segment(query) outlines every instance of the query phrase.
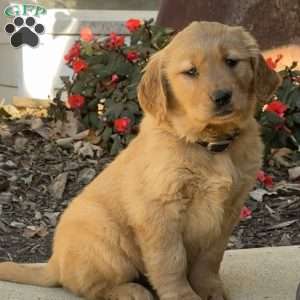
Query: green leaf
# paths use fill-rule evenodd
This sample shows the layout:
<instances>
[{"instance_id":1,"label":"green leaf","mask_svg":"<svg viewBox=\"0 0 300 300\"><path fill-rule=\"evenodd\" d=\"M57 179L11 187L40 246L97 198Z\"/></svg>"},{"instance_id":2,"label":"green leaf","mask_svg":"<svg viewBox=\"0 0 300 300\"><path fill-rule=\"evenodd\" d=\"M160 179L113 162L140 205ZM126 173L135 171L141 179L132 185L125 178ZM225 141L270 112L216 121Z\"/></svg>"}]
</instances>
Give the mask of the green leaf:
<instances>
[{"instance_id":1,"label":"green leaf","mask_svg":"<svg viewBox=\"0 0 300 300\"><path fill-rule=\"evenodd\" d=\"M119 135L114 135L113 138L113 143L111 149L110 154L114 156L118 154L123 148L123 146L121 142L121 139Z\"/></svg>"},{"instance_id":2,"label":"green leaf","mask_svg":"<svg viewBox=\"0 0 300 300\"><path fill-rule=\"evenodd\" d=\"M86 71L81 71L77 76L75 80L76 81L83 81L81 82L87 83L91 80L95 79L94 78L93 74L91 73L89 69L84 70Z\"/></svg>"},{"instance_id":3,"label":"green leaf","mask_svg":"<svg viewBox=\"0 0 300 300\"><path fill-rule=\"evenodd\" d=\"M71 89L71 92L74 94L78 94L82 92L84 88L84 83L80 81L76 81L78 82L75 82Z\"/></svg>"},{"instance_id":4,"label":"green leaf","mask_svg":"<svg viewBox=\"0 0 300 300\"><path fill-rule=\"evenodd\" d=\"M121 102L121 101L124 96L123 91L119 90L121 89L116 88L113 93L112 95L112 99L113 98L115 102Z\"/></svg>"},{"instance_id":5,"label":"green leaf","mask_svg":"<svg viewBox=\"0 0 300 300\"><path fill-rule=\"evenodd\" d=\"M95 88L89 87L91 88L86 88L82 91L82 95L87 96L85 97L90 97L94 96L95 90Z\"/></svg>"},{"instance_id":6,"label":"green leaf","mask_svg":"<svg viewBox=\"0 0 300 300\"><path fill-rule=\"evenodd\" d=\"M88 82L88 84L89 87L96 87L96 86L98 82L98 80L96 79L94 79Z\"/></svg>"},{"instance_id":7,"label":"green leaf","mask_svg":"<svg viewBox=\"0 0 300 300\"><path fill-rule=\"evenodd\" d=\"M298 124L300 124L300 112L296 112L298 113L295 113L292 115L293 119L294 122Z\"/></svg>"},{"instance_id":8,"label":"green leaf","mask_svg":"<svg viewBox=\"0 0 300 300\"><path fill-rule=\"evenodd\" d=\"M106 113L105 113L108 119L112 121L113 120L119 118L119 117L124 109L124 104L122 103L113 103L108 107L107 108Z\"/></svg>"},{"instance_id":9,"label":"green leaf","mask_svg":"<svg viewBox=\"0 0 300 300\"><path fill-rule=\"evenodd\" d=\"M124 141L126 144L127 146L135 137L135 135L133 134L128 134L124 137Z\"/></svg>"},{"instance_id":10,"label":"green leaf","mask_svg":"<svg viewBox=\"0 0 300 300\"><path fill-rule=\"evenodd\" d=\"M82 121L85 126L85 127L89 128L90 127L89 116L87 113L82 119Z\"/></svg>"},{"instance_id":11,"label":"green leaf","mask_svg":"<svg viewBox=\"0 0 300 300\"><path fill-rule=\"evenodd\" d=\"M284 121L284 119L280 118L277 114L273 112L266 111L262 113L261 117L260 122L262 125L262 126L273 127L277 125L282 124Z\"/></svg>"},{"instance_id":12,"label":"green leaf","mask_svg":"<svg viewBox=\"0 0 300 300\"><path fill-rule=\"evenodd\" d=\"M134 114L139 114L141 110L140 109L139 105L135 102L134 101L130 101L128 102L127 102L125 107L129 110L127 111L129 111Z\"/></svg>"},{"instance_id":13,"label":"green leaf","mask_svg":"<svg viewBox=\"0 0 300 300\"><path fill-rule=\"evenodd\" d=\"M82 41L81 43L82 47L81 51L82 55L85 55L90 56L94 53L93 52L92 44L87 42Z\"/></svg>"},{"instance_id":14,"label":"green leaf","mask_svg":"<svg viewBox=\"0 0 300 300\"><path fill-rule=\"evenodd\" d=\"M104 129L104 125L102 120L100 120L97 113L95 112L90 112L88 115L90 124L95 128L102 130Z\"/></svg>"},{"instance_id":15,"label":"green leaf","mask_svg":"<svg viewBox=\"0 0 300 300\"><path fill-rule=\"evenodd\" d=\"M133 100L137 99L137 92L136 88L132 88L131 90L130 88L127 95L128 99Z\"/></svg>"},{"instance_id":16,"label":"green leaf","mask_svg":"<svg viewBox=\"0 0 300 300\"><path fill-rule=\"evenodd\" d=\"M136 123L135 118L136 120L135 116L136 115L129 111L123 111L121 115L119 116L123 118L124 117L126 117L130 119L132 123L133 124L135 124Z\"/></svg>"},{"instance_id":17,"label":"green leaf","mask_svg":"<svg viewBox=\"0 0 300 300\"><path fill-rule=\"evenodd\" d=\"M284 79L281 86L278 89L276 93L277 96L280 100L281 101L287 104L288 104L288 100L287 98L290 92L290 91L294 89L294 85L292 83L289 79Z\"/></svg>"},{"instance_id":18,"label":"green leaf","mask_svg":"<svg viewBox=\"0 0 300 300\"><path fill-rule=\"evenodd\" d=\"M117 56L111 63L110 67L112 72L122 76L128 76L131 72L132 68L132 64L127 61L123 56Z\"/></svg>"},{"instance_id":19,"label":"green leaf","mask_svg":"<svg viewBox=\"0 0 300 300\"><path fill-rule=\"evenodd\" d=\"M287 115L286 118L286 123L288 127L292 128L294 125L294 120L293 115Z\"/></svg>"},{"instance_id":20,"label":"green leaf","mask_svg":"<svg viewBox=\"0 0 300 300\"><path fill-rule=\"evenodd\" d=\"M104 79L112 75L113 73L108 66L106 66L102 64L96 64L98 65L91 66L90 70L95 74L97 79L100 80Z\"/></svg>"},{"instance_id":21,"label":"green leaf","mask_svg":"<svg viewBox=\"0 0 300 300\"><path fill-rule=\"evenodd\" d=\"M142 75L141 72L141 68L136 65L135 64L133 68L132 66L132 70L130 74L129 75L129 80L131 81L131 85L136 89L136 87L140 80Z\"/></svg>"},{"instance_id":22,"label":"green leaf","mask_svg":"<svg viewBox=\"0 0 300 300\"><path fill-rule=\"evenodd\" d=\"M296 108L300 108L300 86L294 86L294 88L290 90L289 94L288 95L288 101L290 108L294 109Z\"/></svg>"},{"instance_id":23,"label":"green leaf","mask_svg":"<svg viewBox=\"0 0 300 300\"><path fill-rule=\"evenodd\" d=\"M94 98L96 99L91 99L93 100L89 101L88 105L87 105L89 110L92 111L96 111L98 110L98 106L99 100L98 98Z\"/></svg>"},{"instance_id":24,"label":"green leaf","mask_svg":"<svg viewBox=\"0 0 300 300\"><path fill-rule=\"evenodd\" d=\"M101 136L102 140L102 142L106 144L110 139L113 132L113 129L110 127L106 127L103 132Z\"/></svg>"},{"instance_id":25,"label":"green leaf","mask_svg":"<svg viewBox=\"0 0 300 300\"><path fill-rule=\"evenodd\" d=\"M272 144L272 140L273 141L276 134L276 132L271 128L267 127L263 127L261 131L262 131L262 137L265 145L269 145L268 146Z\"/></svg>"},{"instance_id":26,"label":"green leaf","mask_svg":"<svg viewBox=\"0 0 300 300\"><path fill-rule=\"evenodd\" d=\"M108 62L109 58L107 53L101 52L103 53L97 54L99 55L94 55L86 58L86 62L90 65L99 65L97 64L106 65Z\"/></svg>"}]
</instances>

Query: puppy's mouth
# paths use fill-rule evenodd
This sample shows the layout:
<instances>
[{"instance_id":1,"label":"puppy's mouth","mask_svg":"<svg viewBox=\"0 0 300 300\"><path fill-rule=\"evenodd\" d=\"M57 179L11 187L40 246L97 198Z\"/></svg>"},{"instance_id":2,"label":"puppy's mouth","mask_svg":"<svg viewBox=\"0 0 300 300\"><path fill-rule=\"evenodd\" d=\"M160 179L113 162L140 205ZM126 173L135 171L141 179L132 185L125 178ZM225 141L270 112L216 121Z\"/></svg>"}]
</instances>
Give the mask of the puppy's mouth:
<instances>
[{"instance_id":1,"label":"puppy's mouth","mask_svg":"<svg viewBox=\"0 0 300 300\"><path fill-rule=\"evenodd\" d=\"M225 118L232 116L234 112L234 110L233 105L228 105L218 109L218 111L214 114L218 117L227 117Z\"/></svg>"}]
</instances>

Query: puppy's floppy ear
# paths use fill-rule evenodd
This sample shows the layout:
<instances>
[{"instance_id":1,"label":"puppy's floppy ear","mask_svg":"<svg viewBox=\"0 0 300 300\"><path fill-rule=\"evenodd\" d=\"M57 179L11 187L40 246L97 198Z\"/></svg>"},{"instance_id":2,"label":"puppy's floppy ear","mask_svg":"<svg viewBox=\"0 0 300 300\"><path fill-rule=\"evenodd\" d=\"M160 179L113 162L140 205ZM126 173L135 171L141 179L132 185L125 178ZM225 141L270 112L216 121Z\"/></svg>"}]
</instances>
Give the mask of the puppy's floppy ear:
<instances>
[{"instance_id":1,"label":"puppy's floppy ear","mask_svg":"<svg viewBox=\"0 0 300 300\"><path fill-rule=\"evenodd\" d=\"M281 82L281 77L277 73L277 72L269 68L260 52L256 41L253 36L242 27L234 27L234 29L242 33L242 39L245 44L247 49L250 54L252 66L254 71L254 90L256 97L259 101L265 101L269 99L277 89Z\"/></svg>"},{"instance_id":2,"label":"puppy's floppy ear","mask_svg":"<svg viewBox=\"0 0 300 300\"><path fill-rule=\"evenodd\" d=\"M138 97L140 105L145 113L149 113L156 118L159 122L164 120L166 116L167 111L167 107L166 84L163 73L163 68L161 60L161 54L162 53L158 52L150 58L150 60L145 68L145 72L142 78L138 88Z\"/></svg>"},{"instance_id":3,"label":"puppy's floppy ear","mask_svg":"<svg viewBox=\"0 0 300 300\"><path fill-rule=\"evenodd\" d=\"M265 101L269 99L274 93L280 84L282 80L278 73L272 69L266 64L265 60L261 54L258 54L254 62L254 69L255 73L254 82L254 87L256 96L259 101Z\"/></svg>"}]
</instances>

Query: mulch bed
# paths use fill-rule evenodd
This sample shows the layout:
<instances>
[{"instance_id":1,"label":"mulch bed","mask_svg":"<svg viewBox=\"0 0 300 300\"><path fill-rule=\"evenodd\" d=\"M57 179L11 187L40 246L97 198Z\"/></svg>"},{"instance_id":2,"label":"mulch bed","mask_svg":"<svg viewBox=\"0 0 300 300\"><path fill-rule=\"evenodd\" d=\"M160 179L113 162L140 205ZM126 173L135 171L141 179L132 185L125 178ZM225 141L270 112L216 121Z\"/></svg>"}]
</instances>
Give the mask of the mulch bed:
<instances>
[{"instance_id":1,"label":"mulch bed","mask_svg":"<svg viewBox=\"0 0 300 300\"><path fill-rule=\"evenodd\" d=\"M53 233L60 214L72 198L101 171L112 158L89 150L88 152L80 151L71 144L58 145L54 140L45 138L31 128L26 122L10 121L1 121L0 126L0 261L11 260L22 262L41 262L47 260L50 256ZM229 242L228 248L233 249L300 244L300 182L289 183L287 168L266 166L266 171L274 176L275 188L260 201L249 198L246 205L253 210L252 216L241 221L235 230ZM276 187L276 182L287 182L283 184Z\"/></svg>"}]
</instances>

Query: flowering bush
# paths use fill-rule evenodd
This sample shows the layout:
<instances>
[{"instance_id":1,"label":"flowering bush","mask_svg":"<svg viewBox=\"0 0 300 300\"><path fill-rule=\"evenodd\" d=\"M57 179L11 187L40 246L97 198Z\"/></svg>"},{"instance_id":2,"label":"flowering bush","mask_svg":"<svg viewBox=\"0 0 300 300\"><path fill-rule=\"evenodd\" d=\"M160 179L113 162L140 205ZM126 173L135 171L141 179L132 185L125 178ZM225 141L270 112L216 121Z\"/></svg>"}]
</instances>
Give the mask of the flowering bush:
<instances>
[{"instance_id":1,"label":"flowering bush","mask_svg":"<svg viewBox=\"0 0 300 300\"><path fill-rule=\"evenodd\" d=\"M136 134L142 113L137 100L137 86L140 80L142 70L146 64L150 55L164 47L172 37L173 31L167 28L163 28L153 24L152 21L143 21L136 19L130 19L125 24L130 38L126 42L124 37L113 32L103 39L97 39L89 27L82 28L79 40L74 43L64 58L67 65L73 69L74 74L72 78L62 77L68 96L68 108L76 112L86 127L95 128L101 137L101 146L113 155L125 147ZM262 126L262 136L266 146L266 152L269 153L272 148L286 147L297 148L300 140L300 71L296 70L297 63L294 63L291 67L287 67L279 73L283 79L283 83L271 100L265 103L258 103L257 118ZM267 58L266 62L270 68L274 69L282 58L281 53L275 58ZM62 111L51 107L51 111Z\"/></svg>"},{"instance_id":2,"label":"flowering bush","mask_svg":"<svg viewBox=\"0 0 300 300\"><path fill-rule=\"evenodd\" d=\"M283 80L282 84L276 92L273 98L267 103L258 103L258 112L257 117L262 126L262 135L266 148L266 153L269 153L271 149L276 148L286 147L294 149L299 149L300 141L300 71L296 69L298 63L293 63L293 65L279 72ZM271 68L275 68L278 62L283 57L279 54L276 59L267 58L267 63Z\"/></svg>"},{"instance_id":3,"label":"flowering bush","mask_svg":"<svg viewBox=\"0 0 300 300\"><path fill-rule=\"evenodd\" d=\"M97 39L89 27L82 28L80 34L80 40L76 41L64 58L67 65L73 69L74 74L72 78L62 77L68 96L67 107L75 111L85 126L91 128L95 128L101 137L101 146L113 155L118 153L137 134L137 127L143 114L137 102L137 84L139 83L142 71L148 60L150 55L162 48L167 44L173 32L172 30L155 25L151 21L143 21L136 19L129 19L125 24L131 37L126 43L125 37L112 32L105 39Z\"/></svg>"}]
</instances>

